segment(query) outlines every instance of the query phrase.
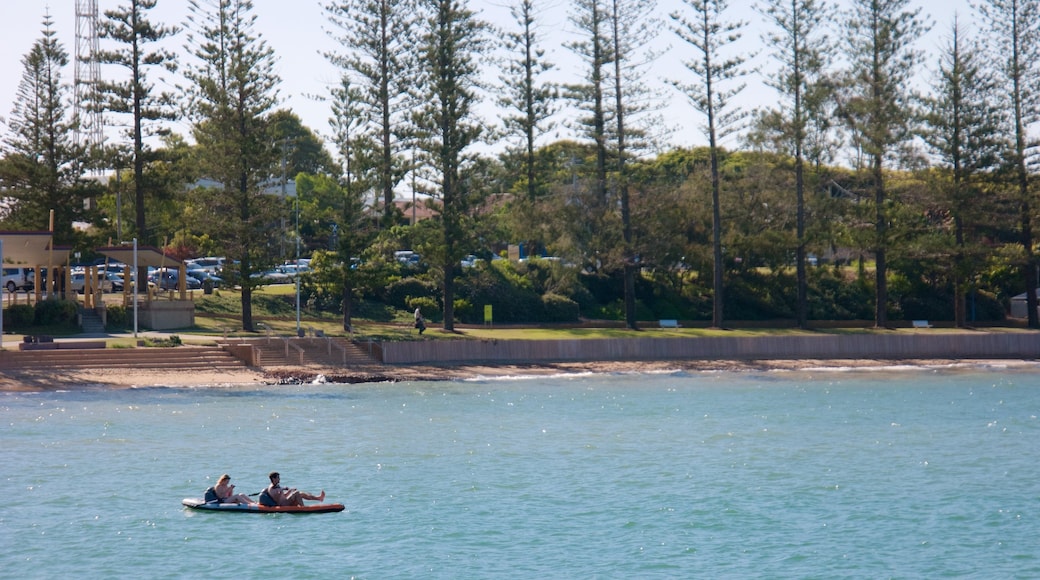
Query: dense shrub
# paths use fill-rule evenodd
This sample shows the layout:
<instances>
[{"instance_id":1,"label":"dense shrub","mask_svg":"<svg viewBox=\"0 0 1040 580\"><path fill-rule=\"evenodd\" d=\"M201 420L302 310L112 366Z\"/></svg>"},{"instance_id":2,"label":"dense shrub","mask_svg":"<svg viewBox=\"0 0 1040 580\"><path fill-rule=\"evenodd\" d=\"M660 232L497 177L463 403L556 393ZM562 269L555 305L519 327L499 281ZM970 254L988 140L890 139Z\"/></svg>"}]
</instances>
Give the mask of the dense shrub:
<instances>
[{"instance_id":1,"label":"dense shrub","mask_svg":"<svg viewBox=\"0 0 1040 580\"><path fill-rule=\"evenodd\" d=\"M567 297L556 294L550 293L542 296L542 303L545 322L570 322L577 321L579 317L579 305L574 301Z\"/></svg>"},{"instance_id":2,"label":"dense shrub","mask_svg":"<svg viewBox=\"0 0 1040 580\"><path fill-rule=\"evenodd\" d=\"M34 320L35 324L46 326L58 326L62 325L75 326L77 321L77 303L73 301L54 299L41 301L36 304Z\"/></svg>"},{"instance_id":3,"label":"dense shrub","mask_svg":"<svg viewBox=\"0 0 1040 580\"><path fill-rule=\"evenodd\" d=\"M415 298L426 297L433 299L436 293L436 289L429 283L414 277L410 277L397 280L387 285L383 298L385 303L396 308L413 310L415 307L409 308L408 301Z\"/></svg>"},{"instance_id":4,"label":"dense shrub","mask_svg":"<svg viewBox=\"0 0 1040 580\"><path fill-rule=\"evenodd\" d=\"M3 311L4 321L5 328L25 328L32 325L35 317L35 310L31 305L25 304L16 304L9 307Z\"/></svg>"},{"instance_id":5,"label":"dense shrub","mask_svg":"<svg viewBox=\"0 0 1040 580\"><path fill-rule=\"evenodd\" d=\"M457 298L468 302L472 307L460 318L463 322L477 324L483 321L484 305L492 305L494 321L505 323L538 321L543 311L541 296L530 287L529 281L511 276L507 270L495 268L471 268L466 276L459 278L457 286Z\"/></svg>"},{"instance_id":6,"label":"dense shrub","mask_svg":"<svg viewBox=\"0 0 1040 580\"><path fill-rule=\"evenodd\" d=\"M106 310L106 328L112 330L121 330L127 328L130 322L128 315L127 309L122 306L116 305L109 305Z\"/></svg>"}]
</instances>

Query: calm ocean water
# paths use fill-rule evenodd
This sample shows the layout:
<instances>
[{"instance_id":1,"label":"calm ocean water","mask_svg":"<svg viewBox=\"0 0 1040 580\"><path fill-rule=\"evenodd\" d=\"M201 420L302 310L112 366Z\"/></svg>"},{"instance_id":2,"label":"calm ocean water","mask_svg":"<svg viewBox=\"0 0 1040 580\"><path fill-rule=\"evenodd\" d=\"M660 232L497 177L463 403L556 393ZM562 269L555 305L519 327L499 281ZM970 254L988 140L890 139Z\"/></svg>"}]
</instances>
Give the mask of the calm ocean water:
<instances>
[{"instance_id":1,"label":"calm ocean water","mask_svg":"<svg viewBox=\"0 0 1040 580\"><path fill-rule=\"evenodd\" d=\"M806 577L833 578L1040 577L1040 372L989 367L964 370L897 369L855 372L633 374L370 385L316 385L251 388L156 388L0 395L0 469L6 497L0 510L0 578L235 577L356 578L691 578ZM324 487L330 500L346 504L347 512L319 515L253 515L188 512L179 500L198 495L221 473L229 471L240 492L259 492L272 469L281 470L283 483L316 492Z\"/></svg>"}]
</instances>

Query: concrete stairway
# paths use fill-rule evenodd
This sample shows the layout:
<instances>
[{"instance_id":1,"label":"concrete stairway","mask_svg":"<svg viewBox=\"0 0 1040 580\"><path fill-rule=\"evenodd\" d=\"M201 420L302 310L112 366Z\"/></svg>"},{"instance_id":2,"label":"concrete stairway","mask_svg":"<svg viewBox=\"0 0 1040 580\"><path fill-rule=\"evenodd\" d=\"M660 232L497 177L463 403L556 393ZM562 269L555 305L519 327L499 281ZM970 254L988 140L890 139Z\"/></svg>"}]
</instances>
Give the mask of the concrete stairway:
<instances>
[{"instance_id":1,"label":"concrete stairway","mask_svg":"<svg viewBox=\"0 0 1040 580\"><path fill-rule=\"evenodd\" d=\"M11 369L86 368L111 369L132 368L166 369L210 371L224 369L245 368L245 363L219 347L183 346L172 348L78 349L73 348L50 350L22 351L4 350L0 357L0 370Z\"/></svg>"},{"instance_id":2,"label":"concrete stairway","mask_svg":"<svg viewBox=\"0 0 1040 580\"><path fill-rule=\"evenodd\" d=\"M81 329L84 334L99 335L105 334L106 330L101 318L93 309L80 309Z\"/></svg>"}]
</instances>

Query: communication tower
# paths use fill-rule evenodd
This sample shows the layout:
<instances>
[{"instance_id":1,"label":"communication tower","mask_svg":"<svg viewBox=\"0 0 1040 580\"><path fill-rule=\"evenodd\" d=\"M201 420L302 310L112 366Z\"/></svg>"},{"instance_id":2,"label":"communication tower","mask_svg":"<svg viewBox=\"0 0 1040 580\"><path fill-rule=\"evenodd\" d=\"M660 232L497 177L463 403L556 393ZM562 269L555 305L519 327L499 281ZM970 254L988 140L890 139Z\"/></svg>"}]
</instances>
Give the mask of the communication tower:
<instances>
[{"instance_id":1,"label":"communication tower","mask_svg":"<svg viewBox=\"0 0 1040 580\"><path fill-rule=\"evenodd\" d=\"M98 0L76 0L74 87L74 118L78 121L74 139L77 145L85 146L90 151L100 149L104 140L104 131L101 111L96 89L100 80L100 64L97 58L99 53L98 18Z\"/></svg>"}]
</instances>

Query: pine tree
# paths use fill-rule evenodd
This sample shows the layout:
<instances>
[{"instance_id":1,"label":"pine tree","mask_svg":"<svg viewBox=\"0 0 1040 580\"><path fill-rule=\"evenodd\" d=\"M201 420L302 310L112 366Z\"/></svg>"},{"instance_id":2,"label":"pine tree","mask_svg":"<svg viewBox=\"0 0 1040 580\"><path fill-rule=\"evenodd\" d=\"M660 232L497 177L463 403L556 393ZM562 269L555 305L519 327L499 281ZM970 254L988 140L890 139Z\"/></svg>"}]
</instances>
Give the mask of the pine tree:
<instances>
[{"instance_id":1,"label":"pine tree","mask_svg":"<svg viewBox=\"0 0 1040 580\"><path fill-rule=\"evenodd\" d=\"M251 275L265 262L273 259L268 245L270 225L277 222L275 198L262 194L261 183L274 173L277 156L268 132L269 117L276 102L276 89L279 79L273 72L274 54L267 44L253 31L256 17L250 0L189 0L188 42L196 61L185 76L193 83L189 89L194 117L193 133L201 153L199 157L206 175L220 183L223 189L207 196L216 232L227 243L228 257L239 261L237 275L241 289L243 330L253 330L251 302L252 290L256 283Z\"/></svg>"},{"instance_id":2,"label":"pine tree","mask_svg":"<svg viewBox=\"0 0 1040 580\"><path fill-rule=\"evenodd\" d=\"M725 0L683 0L689 14L678 11L671 13L674 32L694 49L691 57L682 61L683 66L698 79L692 84L672 81L673 85L688 98L695 109L707 118L703 130L709 141L712 200L713 274L713 327L723 327L724 305L721 204L720 197L719 140L740 129L747 113L739 108L732 108L731 100L746 86L737 80L745 74L746 55L725 56L726 49L739 41L746 23L742 21L728 21L723 18L728 5Z\"/></svg>"},{"instance_id":3,"label":"pine tree","mask_svg":"<svg viewBox=\"0 0 1040 580\"><path fill-rule=\"evenodd\" d=\"M608 204L607 195L609 68L611 62L608 12L603 0L574 0L573 9L570 19L583 37L567 45L584 63L583 82L567 86L567 95L586 115L576 120L581 132L593 142L595 153L592 187L588 210L592 231L602 231L603 214Z\"/></svg>"},{"instance_id":4,"label":"pine tree","mask_svg":"<svg viewBox=\"0 0 1040 580\"><path fill-rule=\"evenodd\" d=\"M408 163L403 152L409 149L412 130L408 116L415 97L416 87L416 0L343 0L325 5L329 19L340 31L333 36L344 48L345 52L326 54L328 59L350 77L349 81L358 91L358 115L366 122L357 129L371 135L377 146L377 155L365 158L363 162L374 164L379 180L376 186L383 203L383 226L388 227L395 222L394 189L408 171Z\"/></svg>"},{"instance_id":5,"label":"pine tree","mask_svg":"<svg viewBox=\"0 0 1040 580\"><path fill-rule=\"evenodd\" d=\"M57 244L71 244L74 240L73 223L85 218L84 200L94 194L94 189L81 179L85 149L74 144L74 124L66 119L66 113L70 108L70 87L62 81L61 71L69 62L68 54L56 37L49 14L43 21L42 35L22 59L23 71L12 112L8 122L8 136L3 140L4 156L0 163L0 187L10 204L5 215L0 215L7 228L41 231L49 228L50 211L54 212L54 237Z\"/></svg>"},{"instance_id":6,"label":"pine tree","mask_svg":"<svg viewBox=\"0 0 1040 580\"><path fill-rule=\"evenodd\" d=\"M364 193L378 182L377 165L367 161L377 149L370 135L363 132L365 102L362 92L351 84L348 76L344 75L339 86L332 90L332 116L330 120L333 136L342 165L340 183L343 189L342 204L339 226L340 234L337 248L340 258L343 288L342 301L343 327L345 331L352 332L353 293L358 275L357 266L353 261L369 245L374 234L373 223L364 212Z\"/></svg>"},{"instance_id":7,"label":"pine tree","mask_svg":"<svg viewBox=\"0 0 1040 580\"><path fill-rule=\"evenodd\" d=\"M796 266L797 294L796 315L799 328L806 328L808 315L806 256L805 160L810 128L814 119L820 119L828 100L827 68L833 58L834 48L824 28L833 18L835 10L823 0L768 0L758 9L773 27L765 37L777 66L767 83L779 92L780 101L777 107L766 109L758 119L774 131L778 152L791 155L794 159L796 209Z\"/></svg>"},{"instance_id":8,"label":"pine tree","mask_svg":"<svg viewBox=\"0 0 1040 580\"><path fill-rule=\"evenodd\" d=\"M872 244L876 262L876 284L875 325L880 328L887 327L888 292L887 287L887 250L890 243L888 229L889 217L887 207L889 202L885 179L885 166L913 136L913 95L909 91L924 55L913 45L929 28L920 18L920 9L908 9L909 0L853 0L851 11L847 14L845 35L850 65L846 87L848 94L843 97L844 119L852 131L859 135L862 149L868 160L874 204L874 235Z\"/></svg>"},{"instance_id":9,"label":"pine tree","mask_svg":"<svg viewBox=\"0 0 1040 580\"><path fill-rule=\"evenodd\" d=\"M1028 323L1030 328L1040 328L1037 294L1037 260L1034 252L1033 217L1035 192L1033 184L1037 181L1029 166L1030 157L1036 155L1037 142L1030 140L1029 127L1040 122L1040 0L982 0L975 6L989 30L990 55L1003 86L1001 102L1011 126L1004 129L1014 138L1009 154L1020 211L1020 234L1024 256L1024 279L1026 291Z\"/></svg>"},{"instance_id":10,"label":"pine tree","mask_svg":"<svg viewBox=\"0 0 1040 580\"><path fill-rule=\"evenodd\" d=\"M424 104L416 113L418 148L431 173L431 179L439 190L442 243L437 250L443 274L444 330L454 331L454 278L468 238L468 215L479 200L482 184L470 174L477 160L471 149L481 138L483 126L474 108L479 101L480 69L479 58L488 51L487 24L477 18L462 0L421 0L425 12L421 48L421 86L427 91L422 100Z\"/></svg>"},{"instance_id":11,"label":"pine tree","mask_svg":"<svg viewBox=\"0 0 1040 580\"><path fill-rule=\"evenodd\" d=\"M984 211L986 192L983 181L997 168L1007 144L1002 137L1002 129L1006 123L996 97L998 85L991 71L983 66L981 47L965 38L955 18L950 39L940 56L938 74L933 90L934 94L927 102L925 139L939 164L949 171L949 189L944 193L954 225L954 242L952 272L955 297L954 310L956 327L967 325L965 295L977 256L973 256L965 236L966 222L978 223Z\"/></svg>"},{"instance_id":12,"label":"pine tree","mask_svg":"<svg viewBox=\"0 0 1040 580\"><path fill-rule=\"evenodd\" d=\"M536 144L538 139L552 129L554 125L549 119L558 111L558 88L553 84L540 79L554 69L554 65L544 59L544 50L539 48L538 21L538 11L533 0L520 0L509 9L519 31L505 32L503 44L507 54L504 66L499 78L502 83L498 104L509 112L503 117L504 129L507 135L518 137L524 171L527 201L533 202L542 188L542 179L537 170Z\"/></svg>"},{"instance_id":13,"label":"pine tree","mask_svg":"<svg viewBox=\"0 0 1040 580\"><path fill-rule=\"evenodd\" d=\"M615 172L621 213L623 278L626 325L632 329L637 329L635 278L639 268L639 258L635 249L628 165L631 149L637 149L639 139L646 137L646 132L636 127L635 117L653 105L645 100L649 93L645 83L645 65L652 59L645 48L656 36L659 22L652 16L657 4L651 0L610 0L609 28L612 44L613 84L616 155Z\"/></svg>"},{"instance_id":14,"label":"pine tree","mask_svg":"<svg viewBox=\"0 0 1040 580\"><path fill-rule=\"evenodd\" d=\"M104 12L106 20L98 24L99 37L118 43L119 47L112 50L102 50L96 56L99 63L121 67L130 78L123 80L103 80L98 83L99 100L106 111L131 116L127 134L132 143L130 154L133 165L133 177L136 236L142 243L154 243L147 228L145 205L145 193L156 189L146 181L145 166L151 158L144 139L148 134L162 132L162 127L151 130L146 125L161 121L170 121L176 118L174 93L158 91L154 83L148 79L148 71L158 69L170 72L176 71L176 55L162 48L148 48L176 34L178 28L153 25L147 18L147 13L156 6L158 0L130 0L128 5Z\"/></svg>"}]
</instances>

